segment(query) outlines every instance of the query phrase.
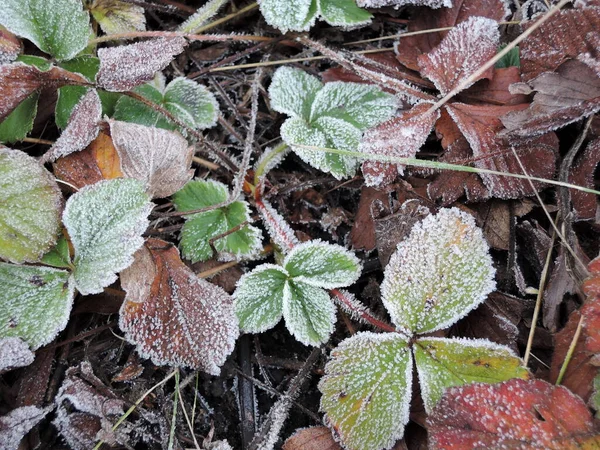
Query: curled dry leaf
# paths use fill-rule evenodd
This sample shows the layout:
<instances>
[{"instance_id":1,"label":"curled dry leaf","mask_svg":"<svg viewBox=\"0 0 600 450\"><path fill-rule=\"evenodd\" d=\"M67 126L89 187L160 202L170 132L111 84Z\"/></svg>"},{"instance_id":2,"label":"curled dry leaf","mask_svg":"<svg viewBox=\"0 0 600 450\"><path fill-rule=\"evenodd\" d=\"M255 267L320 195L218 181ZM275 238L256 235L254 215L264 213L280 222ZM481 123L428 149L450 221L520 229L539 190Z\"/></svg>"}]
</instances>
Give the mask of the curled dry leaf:
<instances>
[{"instance_id":1,"label":"curled dry leaf","mask_svg":"<svg viewBox=\"0 0 600 450\"><path fill-rule=\"evenodd\" d=\"M433 51L418 58L421 74L433 81L439 91L444 95L448 93L465 81L485 63L496 54L500 36L497 21L483 17L471 17L453 28ZM490 69L463 87L468 87L478 80L484 78L492 78L493 68Z\"/></svg>"},{"instance_id":2,"label":"curled dry leaf","mask_svg":"<svg viewBox=\"0 0 600 450\"><path fill-rule=\"evenodd\" d=\"M179 190L192 178L191 161L193 154L193 150L179 133L157 128L110 120L109 124L114 145L119 155L123 174L128 177L138 179L144 183L148 194L153 198L161 198L170 196Z\"/></svg>"},{"instance_id":3,"label":"curled dry leaf","mask_svg":"<svg viewBox=\"0 0 600 450\"><path fill-rule=\"evenodd\" d=\"M600 437L596 434L590 412L581 400L562 386L554 386L540 380L530 380L513 379L502 383L493 385L479 383L448 389L429 417L429 449L514 448L575 449L586 448L596 448L600 443Z\"/></svg>"},{"instance_id":4,"label":"curled dry leaf","mask_svg":"<svg viewBox=\"0 0 600 450\"><path fill-rule=\"evenodd\" d=\"M0 121L4 120L19 104L33 93L45 88L50 88L57 89L63 86L71 84L88 84L88 82L83 76L65 70L58 67L53 67L46 71L43 71L33 66L29 66L22 63L14 63L0 65L0 98L2 98L2 102L0 102Z\"/></svg>"},{"instance_id":5,"label":"curled dry leaf","mask_svg":"<svg viewBox=\"0 0 600 450\"><path fill-rule=\"evenodd\" d=\"M36 406L23 406L12 411L7 415L0 417L0 441L5 449L15 449L19 448L19 444L23 437L52 410L51 406L43 409Z\"/></svg>"},{"instance_id":6,"label":"curled dry leaf","mask_svg":"<svg viewBox=\"0 0 600 450\"><path fill-rule=\"evenodd\" d=\"M20 40L13 34L4 28L0 26L0 64L7 64L15 60L21 51L22 49L22 44Z\"/></svg>"},{"instance_id":7,"label":"curled dry leaf","mask_svg":"<svg viewBox=\"0 0 600 450\"><path fill-rule=\"evenodd\" d=\"M127 339L136 346L138 351L143 357L150 358L156 364L198 368L217 376L226 358L232 351L239 332L232 299L224 290L196 276L180 259L177 249L169 243L155 239L148 239L144 247L135 254L135 263L121 274L121 283L127 294L120 313L120 327L125 333Z\"/></svg>"},{"instance_id":8,"label":"curled dry leaf","mask_svg":"<svg viewBox=\"0 0 600 450\"><path fill-rule=\"evenodd\" d=\"M523 80L527 81L532 79L544 72L553 72L568 59L575 58L587 51L586 36L589 32L600 31L600 8L590 7L591 8L563 10L553 15L521 43L520 50L520 59L523 76ZM536 20L530 22L526 27L533 26Z\"/></svg>"},{"instance_id":9,"label":"curled dry leaf","mask_svg":"<svg viewBox=\"0 0 600 450\"><path fill-rule=\"evenodd\" d=\"M174 38L160 38L132 44L101 49L97 51L100 62L100 68L97 74L96 79L98 86L109 91L121 92L128 91L141 84L152 79L155 73L165 68L171 61L174 56L182 52L186 44L186 40L182 37Z\"/></svg>"},{"instance_id":10,"label":"curled dry leaf","mask_svg":"<svg viewBox=\"0 0 600 450\"><path fill-rule=\"evenodd\" d=\"M549 130L553 130L559 128L588 116L600 110L600 79L593 70L581 61L569 60L559 67L556 72L546 72L529 82L530 89L527 85L516 85L522 93L528 94L535 91L533 101L527 109L523 110L508 112L500 118L510 135L527 136L545 133Z\"/></svg>"},{"instance_id":11,"label":"curled dry leaf","mask_svg":"<svg viewBox=\"0 0 600 450\"><path fill-rule=\"evenodd\" d=\"M73 110L70 117L66 128L48 152L42 158L42 162L53 161L60 157L82 150L88 146L96 137L99 131L99 123L102 113L102 106L99 95L95 89L91 89L82 97Z\"/></svg>"},{"instance_id":12,"label":"curled dry leaf","mask_svg":"<svg viewBox=\"0 0 600 450\"><path fill-rule=\"evenodd\" d=\"M570 169L569 178L569 182L573 184L590 188L594 188L594 176L595 170L600 160L600 140L598 138L588 144L585 150ZM578 190L571 189L571 197L575 220L585 220L596 219L598 215L598 203L596 195Z\"/></svg>"},{"instance_id":13,"label":"curled dry leaf","mask_svg":"<svg viewBox=\"0 0 600 450\"><path fill-rule=\"evenodd\" d=\"M0 373L19 367L27 366L33 362L35 357L34 353L29 349L29 345L24 341L17 337L8 337L0 339Z\"/></svg>"},{"instance_id":14,"label":"curled dry leaf","mask_svg":"<svg viewBox=\"0 0 600 450\"><path fill-rule=\"evenodd\" d=\"M283 450L342 450L342 447L334 440L331 432L327 427L321 426L317 426L298 430L286 440L282 447Z\"/></svg>"}]
</instances>

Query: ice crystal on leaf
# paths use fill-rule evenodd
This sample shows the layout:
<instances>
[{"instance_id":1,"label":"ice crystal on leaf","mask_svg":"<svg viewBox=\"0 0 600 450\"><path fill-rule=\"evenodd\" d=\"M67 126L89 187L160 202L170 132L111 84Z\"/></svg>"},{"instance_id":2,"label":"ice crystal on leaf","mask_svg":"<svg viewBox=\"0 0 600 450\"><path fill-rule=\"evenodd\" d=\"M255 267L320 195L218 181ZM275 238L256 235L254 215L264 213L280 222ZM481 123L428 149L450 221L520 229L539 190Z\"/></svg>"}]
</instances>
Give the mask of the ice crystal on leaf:
<instances>
[{"instance_id":1,"label":"ice crystal on leaf","mask_svg":"<svg viewBox=\"0 0 600 450\"><path fill-rule=\"evenodd\" d=\"M81 0L1 0L0 5L0 24L15 34L31 41L41 50L53 56L59 60L67 60L72 58L87 47L89 37L92 32L89 22L89 13L83 10Z\"/></svg>"},{"instance_id":2,"label":"ice crystal on leaf","mask_svg":"<svg viewBox=\"0 0 600 450\"><path fill-rule=\"evenodd\" d=\"M30 345L34 350L52 341L56 336L67 324L73 300L74 290L67 271L45 267L16 265L4 263L0 263L0 284L3 288L0 293L0 303L3 307L0 311L0 338L11 337L19 337Z\"/></svg>"},{"instance_id":3,"label":"ice crystal on leaf","mask_svg":"<svg viewBox=\"0 0 600 450\"><path fill-rule=\"evenodd\" d=\"M165 86L162 75L158 75L152 83L145 84L134 89L136 93L156 104L163 107L181 121L193 129L204 129L213 127L217 122L219 107L214 95L205 87L191 80L181 77L175 79ZM122 96L115 106L115 113L113 117L118 120L132 122L144 125L174 130L179 127L162 114L139 101L127 96Z\"/></svg>"},{"instance_id":4,"label":"ice crystal on leaf","mask_svg":"<svg viewBox=\"0 0 600 450\"><path fill-rule=\"evenodd\" d=\"M143 7L121 0L93 0L89 8L91 14L106 34L112 34L136 31L144 31L146 28L146 20Z\"/></svg>"},{"instance_id":5,"label":"ice crystal on leaf","mask_svg":"<svg viewBox=\"0 0 600 450\"><path fill-rule=\"evenodd\" d=\"M289 30L296 31L308 31L319 18L334 26L355 27L368 24L373 17L370 13L358 7L355 0L259 0L260 10L267 23L277 28L284 33Z\"/></svg>"},{"instance_id":6,"label":"ice crystal on leaf","mask_svg":"<svg viewBox=\"0 0 600 450\"><path fill-rule=\"evenodd\" d=\"M422 6L426 6L432 8L442 8L440 7L452 8L452 0L357 0L357 4L362 7L369 8L380 8L386 6L393 6L396 8L401 8L399 7L409 5Z\"/></svg>"},{"instance_id":7,"label":"ice crystal on leaf","mask_svg":"<svg viewBox=\"0 0 600 450\"><path fill-rule=\"evenodd\" d=\"M100 61L100 67L96 78L98 86L109 91L120 92L128 91L141 84L152 79L155 73L165 68L171 61L174 56L182 52L186 44L186 40L182 37L174 38L160 38L132 44L99 49L98 54Z\"/></svg>"},{"instance_id":8,"label":"ice crystal on leaf","mask_svg":"<svg viewBox=\"0 0 600 450\"><path fill-rule=\"evenodd\" d=\"M171 365L198 368L217 376L221 367L232 350L239 333L237 317L234 312L232 298L221 288L197 277L180 259L177 249L167 242L150 238L136 254L134 264L121 274L121 283L128 294L120 312L120 328L125 331L127 339L134 344L141 355L160 365Z\"/></svg>"},{"instance_id":9,"label":"ice crystal on leaf","mask_svg":"<svg viewBox=\"0 0 600 450\"><path fill-rule=\"evenodd\" d=\"M360 332L340 344L331 354L331 360L325 368L325 375L319 383L319 389L322 393L321 409L326 411L325 423L335 429L334 433L348 449L374 449L389 448L403 436L405 425L408 421L413 369L412 358L407 341L397 334L378 334L370 332Z\"/></svg>"},{"instance_id":10,"label":"ice crystal on leaf","mask_svg":"<svg viewBox=\"0 0 600 450\"><path fill-rule=\"evenodd\" d=\"M26 367L34 361L35 355L30 349L28 343L17 337L0 338L0 373L19 367Z\"/></svg>"},{"instance_id":11,"label":"ice crystal on leaf","mask_svg":"<svg viewBox=\"0 0 600 450\"><path fill-rule=\"evenodd\" d=\"M75 249L73 275L76 287L83 295L98 293L117 279L116 273L128 267L133 261L133 254L144 242L142 235L149 223L148 216L153 206L139 181L132 179L115 179L100 182L83 188L68 199L63 215L63 220Z\"/></svg>"},{"instance_id":12,"label":"ice crystal on leaf","mask_svg":"<svg viewBox=\"0 0 600 450\"><path fill-rule=\"evenodd\" d=\"M161 129L111 120L109 124L113 143L118 153L123 174L127 177L134 178L144 183L146 191L151 198L161 198L170 196L179 190L192 178L191 161L193 154L193 148L189 146L187 141L178 133Z\"/></svg>"},{"instance_id":13,"label":"ice crystal on leaf","mask_svg":"<svg viewBox=\"0 0 600 450\"><path fill-rule=\"evenodd\" d=\"M229 0L209 0L182 24L178 27L178 31L185 33L197 33L197 30L204 26Z\"/></svg>"},{"instance_id":14,"label":"ice crystal on leaf","mask_svg":"<svg viewBox=\"0 0 600 450\"><path fill-rule=\"evenodd\" d=\"M407 333L426 333L448 327L484 301L489 293L495 289L494 270L488 246L484 239L482 231L477 227L472 216L454 208L442 209L436 216L429 216L413 228L408 238L401 242L385 270L385 275L382 287L382 299L394 323Z\"/></svg>"},{"instance_id":15,"label":"ice crystal on leaf","mask_svg":"<svg viewBox=\"0 0 600 450\"><path fill-rule=\"evenodd\" d=\"M327 341L332 331L335 320L335 306L325 289L348 286L357 280L361 271L360 262L354 255L342 247L316 240L297 245L285 258L281 267L274 265L262 265L242 277L234 294L236 311L240 322L241 329L246 332L259 333L275 326L283 315L288 329L302 344L315 346Z\"/></svg>"},{"instance_id":16,"label":"ice crystal on leaf","mask_svg":"<svg viewBox=\"0 0 600 450\"><path fill-rule=\"evenodd\" d=\"M358 162L355 158L303 147L328 147L357 152L363 132L391 117L397 106L396 99L375 86L356 83L334 82L323 85L318 79L298 69L283 67L275 72L269 91L272 107L277 111L292 116L282 125L281 136L301 158L318 169L332 173L337 178L352 176L356 169Z\"/></svg>"},{"instance_id":17,"label":"ice crystal on leaf","mask_svg":"<svg viewBox=\"0 0 600 450\"><path fill-rule=\"evenodd\" d=\"M446 388L476 381L499 382L516 377L525 378L529 376L521 361L509 348L484 340L430 338L418 336L451 325L484 300L494 287L494 273L488 248L472 217L456 209L443 209L435 216L429 216L414 227L409 237L399 244L386 269L382 289L383 302L400 332L380 334L360 333L342 342L332 353L319 387L322 393L321 408L326 414L326 422L347 449L376 450L391 447L404 433L412 390L413 356L416 365L426 411L431 411Z\"/></svg>"},{"instance_id":18,"label":"ice crystal on leaf","mask_svg":"<svg viewBox=\"0 0 600 450\"><path fill-rule=\"evenodd\" d=\"M53 176L36 160L23 152L0 146L0 257L15 263L30 262L37 262L56 242L60 224L60 214L63 203L62 195Z\"/></svg>"},{"instance_id":19,"label":"ice crystal on leaf","mask_svg":"<svg viewBox=\"0 0 600 450\"><path fill-rule=\"evenodd\" d=\"M13 410L6 415L0 417L0 441L4 449L17 449L23 437L51 411L53 407L40 408L36 406L23 406Z\"/></svg>"},{"instance_id":20,"label":"ice crystal on leaf","mask_svg":"<svg viewBox=\"0 0 600 450\"><path fill-rule=\"evenodd\" d=\"M221 259L244 258L250 258L256 255L262 248L262 234L259 229L247 223L251 221L248 203L242 200L237 200L227 205L209 211L186 215L186 221L182 229L181 240L181 247L184 257L194 262L210 259L214 254L213 248L217 251ZM195 180L188 183L173 196L173 202L178 211L191 211L205 208L225 202L229 196L227 187L223 184L213 180Z\"/></svg>"}]
</instances>

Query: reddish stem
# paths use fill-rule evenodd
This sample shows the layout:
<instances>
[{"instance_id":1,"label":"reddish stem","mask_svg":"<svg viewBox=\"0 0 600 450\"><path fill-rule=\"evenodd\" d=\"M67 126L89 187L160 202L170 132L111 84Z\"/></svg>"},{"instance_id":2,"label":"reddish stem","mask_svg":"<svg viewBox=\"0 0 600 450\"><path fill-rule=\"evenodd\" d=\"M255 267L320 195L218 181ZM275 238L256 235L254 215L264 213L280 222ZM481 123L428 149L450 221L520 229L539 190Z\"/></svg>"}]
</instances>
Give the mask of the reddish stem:
<instances>
[{"instance_id":1,"label":"reddish stem","mask_svg":"<svg viewBox=\"0 0 600 450\"><path fill-rule=\"evenodd\" d=\"M351 301L349 301L343 293L337 289L332 289L328 291L333 295L340 301L345 304L348 308L354 312L364 320L373 326L382 330L389 332L397 332L397 330L391 325L376 318L364 311L356 309Z\"/></svg>"}]
</instances>

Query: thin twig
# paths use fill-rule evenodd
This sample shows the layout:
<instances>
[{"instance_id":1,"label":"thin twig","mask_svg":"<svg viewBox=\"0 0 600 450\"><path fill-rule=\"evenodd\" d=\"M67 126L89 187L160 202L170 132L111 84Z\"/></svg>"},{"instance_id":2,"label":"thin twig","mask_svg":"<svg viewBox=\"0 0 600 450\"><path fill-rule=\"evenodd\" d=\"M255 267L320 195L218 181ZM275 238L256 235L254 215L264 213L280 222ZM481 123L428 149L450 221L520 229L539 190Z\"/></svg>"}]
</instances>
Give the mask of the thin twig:
<instances>
[{"instance_id":1,"label":"thin twig","mask_svg":"<svg viewBox=\"0 0 600 450\"><path fill-rule=\"evenodd\" d=\"M581 333L583 327L584 321L584 316L585 315L581 314L575 333L569 347L558 376L555 384L560 385L565 374L575 349Z\"/></svg>"}]
</instances>

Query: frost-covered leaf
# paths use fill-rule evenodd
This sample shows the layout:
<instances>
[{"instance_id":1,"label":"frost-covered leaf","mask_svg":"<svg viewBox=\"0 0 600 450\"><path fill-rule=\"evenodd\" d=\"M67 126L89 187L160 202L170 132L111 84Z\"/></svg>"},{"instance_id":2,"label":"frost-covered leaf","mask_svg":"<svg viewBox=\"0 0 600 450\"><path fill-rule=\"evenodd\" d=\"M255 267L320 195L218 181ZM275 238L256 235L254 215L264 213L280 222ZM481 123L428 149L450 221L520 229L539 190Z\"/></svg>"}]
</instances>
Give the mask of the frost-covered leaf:
<instances>
[{"instance_id":1,"label":"frost-covered leaf","mask_svg":"<svg viewBox=\"0 0 600 450\"><path fill-rule=\"evenodd\" d=\"M358 7L355 0L318 0L319 8L320 18L333 26L354 27L368 24L373 17L369 12Z\"/></svg>"},{"instance_id":2,"label":"frost-covered leaf","mask_svg":"<svg viewBox=\"0 0 600 450\"><path fill-rule=\"evenodd\" d=\"M360 332L340 344L331 354L331 359L325 367L325 375L319 383L319 389L322 393L321 408L326 414L324 421L341 440L345 448L355 450L377 450L390 447L403 436L405 426L408 421L412 382L412 358L406 341L399 334L391 333L376 334L369 332Z\"/></svg>"},{"instance_id":3,"label":"frost-covered leaf","mask_svg":"<svg viewBox=\"0 0 600 450\"><path fill-rule=\"evenodd\" d=\"M259 0L260 10L267 23L279 29L283 34L289 30L296 31L308 31L311 26L315 23L318 11L318 0Z\"/></svg>"},{"instance_id":4,"label":"frost-covered leaf","mask_svg":"<svg viewBox=\"0 0 600 450\"><path fill-rule=\"evenodd\" d=\"M144 186L136 179L114 179L100 182L90 186L86 186L68 199L63 215L63 220L73 244L75 252L74 263L75 269L73 273L76 288L84 295L101 292L107 286L117 279L116 273L128 267L133 261L133 254L144 242L142 235L149 223L148 216L153 206L144 191Z\"/></svg>"},{"instance_id":5,"label":"frost-covered leaf","mask_svg":"<svg viewBox=\"0 0 600 450\"><path fill-rule=\"evenodd\" d=\"M258 228L248 224L244 225L240 229L214 240L212 248L210 241L218 236L222 235L246 222L251 221L249 207L246 201L237 200L226 206L205 212L187 215L181 237L181 247L184 257L195 262L210 259L213 255L213 247L218 251L220 259L243 258L248 258L257 254L262 247L262 234ZM219 204L225 201L229 195L226 186L213 180L195 180L188 183L173 196L173 203L179 211L191 211Z\"/></svg>"},{"instance_id":6,"label":"frost-covered leaf","mask_svg":"<svg viewBox=\"0 0 600 450\"><path fill-rule=\"evenodd\" d=\"M28 366L34 361L35 355L30 349L28 343L17 337L8 337L0 339L0 373L11 370L15 368Z\"/></svg>"},{"instance_id":7,"label":"frost-covered leaf","mask_svg":"<svg viewBox=\"0 0 600 450\"><path fill-rule=\"evenodd\" d=\"M94 0L89 7L91 14L106 34L111 34L128 32L133 31L145 31L146 27L146 21L143 7L121 0Z\"/></svg>"},{"instance_id":8,"label":"frost-covered leaf","mask_svg":"<svg viewBox=\"0 0 600 450\"><path fill-rule=\"evenodd\" d=\"M84 95L74 108L72 112L66 127L60 136L48 152L43 158L44 161L53 161L59 158L84 149L97 137L99 130L99 124L102 113L102 107L99 95L95 89L91 89Z\"/></svg>"},{"instance_id":9,"label":"frost-covered leaf","mask_svg":"<svg viewBox=\"0 0 600 450\"><path fill-rule=\"evenodd\" d=\"M63 203L62 196L54 178L38 161L21 151L0 147L0 257L16 263L29 262L36 262L55 244L60 225L60 214Z\"/></svg>"},{"instance_id":10,"label":"frost-covered leaf","mask_svg":"<svg viewBox=\"0 0 600 450\"><path fill-rule=\"evenodd\" d=\"M570 60L561 65L554 73L547 72L543 73L528 83L531 87L520 85L520 93L529 94L535 92L532 102L527 109L508 112L499 119L511 135L524 136L538 135L567 125L595 113L600 110L600 79L593 70L583 63L576 60Z\"/></svg>"},{"instance_id":11,"label":"frost-covered leaf","mask_svg":"<svg viewBox=\"0 0 600 450\"><path fill-rule=\"evenodd\" d=\"M19 104L35 92L38 92L44 88L58 88L62 86L70 84L87 83L85 78L77 74L72 73L57 67L49 67L45 70L41 70L34 66L27 65L21 62L0 65L0 98L2 98L2 102L0 102L0 120L4 120Z\"/></svg>"},{"instance_id":12,"label":"frost-covered leaf","mask_svg":"<svg viewBox=\"0 0 600 450\"><path fill-rule=\"evenodd\" d=\"M493 105L471 105L455 102L446 107L448 111L464 136L470 144L474 158L473 164L477 167L501 172L516 173L522 173L521 163L529 176L552 179L555 173L556 155L558 148L558 141L555 134L544 129L544 135L535 137L513 138L497 135L503 128L499 117L511 111L516 113L526 107L526 104L501 106ZM513 178L500 177L483 173L479 175L492 196L505 199L522 197L532 195L541 188L541 183L533 181L533 186L529 180L517 180ZM517 153L519 160L513 154Z\"/></svg>"},{"instance_id":13,"label":"frost-covered leaf","mask_svg":"<svg viewBox=\"0 0 600 450\"><path fill-rule=\"evenodd\" d=\"M318 346L328 341L330 336L333 331L336 318L336 308L328 293L320 287L316 287L299 280L291 279L284 288L290 292L284 295L283 308L283 315L288 329L295 339L306 345Z\"/></svg>"},{"instance_id":14,"label":"frost-covered leaf","mask_svg":"<svg viewBox=\"0 0 600 450\"><path fill-rule=\"evenodd\" d=\"M290 292L286 285L289 274L279 266L268 264L263 264L244 276L238 281L236 290L234 294L236 314L240 323L240 328L243 332L258 333L265 331L273 327L280 321L283 311L283 303L290 296Z\"/></svg>"},{"instance_id":15,"label":"frost-covered leaf","mask_svg":"<svg viewBox=\"0 0 600 450\"><path fill-rule=\"evenodd\" d=\"M120 312L120 328L125 331L126 338L135 345L141 356L152 359L155 364L198 368L217 376L225 360L232 351L239 332L232 298L221 288L197 277L180 259L177 249L167 242L155 239L148 239L145 245L136 254L134 264L121 274L121 283L128 294Z\"/></svg>"},{"instance_id":16,"label":"frost-covered leaf","mask_svg":"<svg viewBox=\"0 0 600 450\"><path fill-rule=\"evenodd\" d=\"M356 83L333 82L322 86L317 79L299 70L284 67L277 70L269 90L270 98L274 109L292 116L281 127L281 136L301 158L318 169L332 173L337 178L352 176L359 162L354 158L305 147L324 147L335 148L357 152L363 131L391 117L397 106L396 98L374 86Z\"/></svg>"},{"instance_id":17,"label":"frost-covered leaf","mask_svg":"<svg viewBox=\"0 0 600 450\"><path fill-rule=\"evenodd\" d=\"M452 0L357 0L358 5L362 7L369 8L380 8L386 6L393 6L396 8L407 5L426 6L432 8L439 8L443 7L448 8L452 8Z\"/></svg>"},{"instance_id":18,"label":"frost-covered leaf","mask_svg":"<svg viewBox=\"0 0 600 450\"><path fill-rule=\"evenodd\" d=\"M318 92L322 89L323 85L317 78L300 69L284 66L275 71L273 75L271 84L268 90L271 106L276 111L294 117L302 117L308 120L314 99Z\"/></svg>"},{"instance_id":19,"label":"frost-covered leaf","mask_svg":"<svg viewBox=\"0 0 600 450\"><path fill-rule=\"evenodd\" d=\"M0 124L0 142L12 143L23 140L29 133L32 130L35 117L37 113L37 109L39 94L33 93L18 105Z\"/></svg>"},{"instance_id":20,"label":"frost-covered leaf","mask_svg":"<svg viewBox=\"0 0 600 450\"><path fill-rule=\"evenodd\" d=\"M219 107L214 95L205 87L193 81L183 77L178 77L166 86L154 83L149 83L138 87L133 91L162 107L193 129L204 129L213 127L217 122ZM163 115L139 101L123 95L116 104L114 118L118 120L133 122L145 125L174 130L179 127Z\"/></svg>"},{"instance_id":21,"label":"frost-covered leaf","mask_svg":"<svg viewBox=\"0 0 600 450\"><path fill-rule=\"evenodd\" d=\"M183 23L179 26L177 30L184 33L196 33L202 27L219 11L222 6L228 2L228 0L209 0Z\"/></svg>"},{"instance_id":22,"label":"frost-covered leaf","mask_svg":"<svg viewBox=\"0 0 600 450\"><path fill-rule=\"evenodd\" d=\"M15 409L6 415L0 417L0 441L5 449L17 449L23 437L51 411L53 407L41 408L32 405L30 406L23 406Z\"/></svg>"},{"instance_id":23,"label":"frost-covered leaf","mask_svg":"<svg viewBox=\"0 0 600 450\"><path fill-rule=\"evenodd\" d=\"M284 261L283 265L290 276L295 279L314 286L325 288L345 287L351 285L359 278L361 271L361 265L359 260L353 253L338 245L331 244L317 240L312 240L296 246L289 252Z\"/></svg>"},{"instance_id":24,"label":"frost-covered leaf","mask_svg":"<svg viewBox=\"0 0 600 450\"><path fill-rule=\"evenodd\" d=\"M496 21L483 17L470 17L469 19L461 23L451 30L434 51L418 58L421 74L431 80L443 95L447 94L466 80L484 64L496 54L500 37L498 30L498 25ZM468 87L481 78L492 78L493 68L490 69L464 87Z\"/></svg>"},{"instance_id":25,"label":"frost-covered leaf","mask_svg":"<svg viewBox=\"0 0 600 450\"><path fill-rule=\"evenodd\" d=\"M461 338L450 339L444 338L422 338L417 340L413 348L420 383L421 391L426 411L431 412L446 388L476 382L497 383L513 378L529 378L529 373L527 368L523 366L522 360L514 354L510 348L496 344L486 340L472 340Z\"/></svg>"},{"instance_id":26,"label":"frost-covered leaf","mask_svg":"<svg viewBox=\"0 0 600 450\"><path fill-rule=\"evenodd\" d=\"M186 140L178 133L151 127L110 120L109 124L113 143L119 155L122 173L127 177L134 178L142 182L151 198L161 198L170 196L180 189L192 178L191 159L193 155L193 148L189 146Z\"/></svg>"},{"instance_id":27,"label":"frost-covered leaf","mask_svg":"<svg viewBox=\"0 0 600 450\"><path fill-rule=\"evenodd\" d=\"M17 58L19 54L22 50L22 43L14 34L10 32L0 25L0 64L7 64L13 62Z\"/></svg>"},{"instance_id":28,"label":"frost-covered leaf","mask_svg":"<svg viewBox=\"0 0 600 450\"><path fill-rule=\"evenodd\" d=\"M186 40L182 36L173 38L160 38L132 44L99 49L98 54L100 61L100 67L96 79L98 86L109 91L119 92L128 91L141 84L152 79L155 73L165 68L171 61L174 56L182 52L186 44Z\"/></svg>"},{"instance_id":29,"label":"frost-covered leaf","mask_svg":"<svg viewBox=\"0 0 600 450\"><path fill-rule=\"evenodd\" d=\"M67 60L73 58L87 46L91 31L88 12L83 10L81 1L77 0L3 0L0 4L0 23L12 32L33 42L38 48L60 60Z\"/></svg>"},{"instance_id":30,"label":"frost-covered leaf","mask_svg":"<svg viewBox=\"0 0 600 450\"><path fill-rule=\"evenodd\" d=\"M441 329L451 325L481 303L495 288L494 276L495 272L487 244L480 229L476 225L473 217L455 208L441 210L438 214L429 216L413 228L408 238L401 242L385 270L384 280L382 284L382 299L394 323L405 332L421 334Z\"/></svg>"},{"instance_id":31,"label":"frost-covered leaf","mask_svg":"<svg viewBox=\"0 0 600 450\"><path fill-rule=\"evenodd\" d=\"M429 417L429 447L433 450L455 448L516 448L566 450L598 447L600 441L589 410L581 400L564 387L551 385L541 380L526 380L515 379L499 384L492 385L480 383L449 389Z\"/></svg>"},{"instance_id":32,"label":"frost-covered leaf","mask_svg":"<svg viewBox=\"0 0 600 450\"><path fill-rule=\"evenodd\" d=\"M29 344L34 350L52 341L56 336L67 324L73 300L74 290L69 280L69 273L65 271L47 267L29 266L22 266L4 263L0 263L0 284L3 288L0 292L0 303L3 307L0 311L0 338L9 337L19 337Z\"/></svg>"},{"instance_id":33,"label":"frost-covered leaf","mask_svg":"<svg viewBox=\"0 0 600 450\"><path fill-rule=\"evenodd\" d=\"M367 154L395 157L413 158L425 142L440 114L438 110L428 114L431 103L422 102L400 116L382 123L378 126L367 131L363 137L360 146L360 152ZM386 169L391 166L394 173L398 172L403 173L403 167L394 164L377 161L365 161L362 165L362 170L365 177L366 186L380 186L386 184Z\"/></svg>"}]
</instances>

